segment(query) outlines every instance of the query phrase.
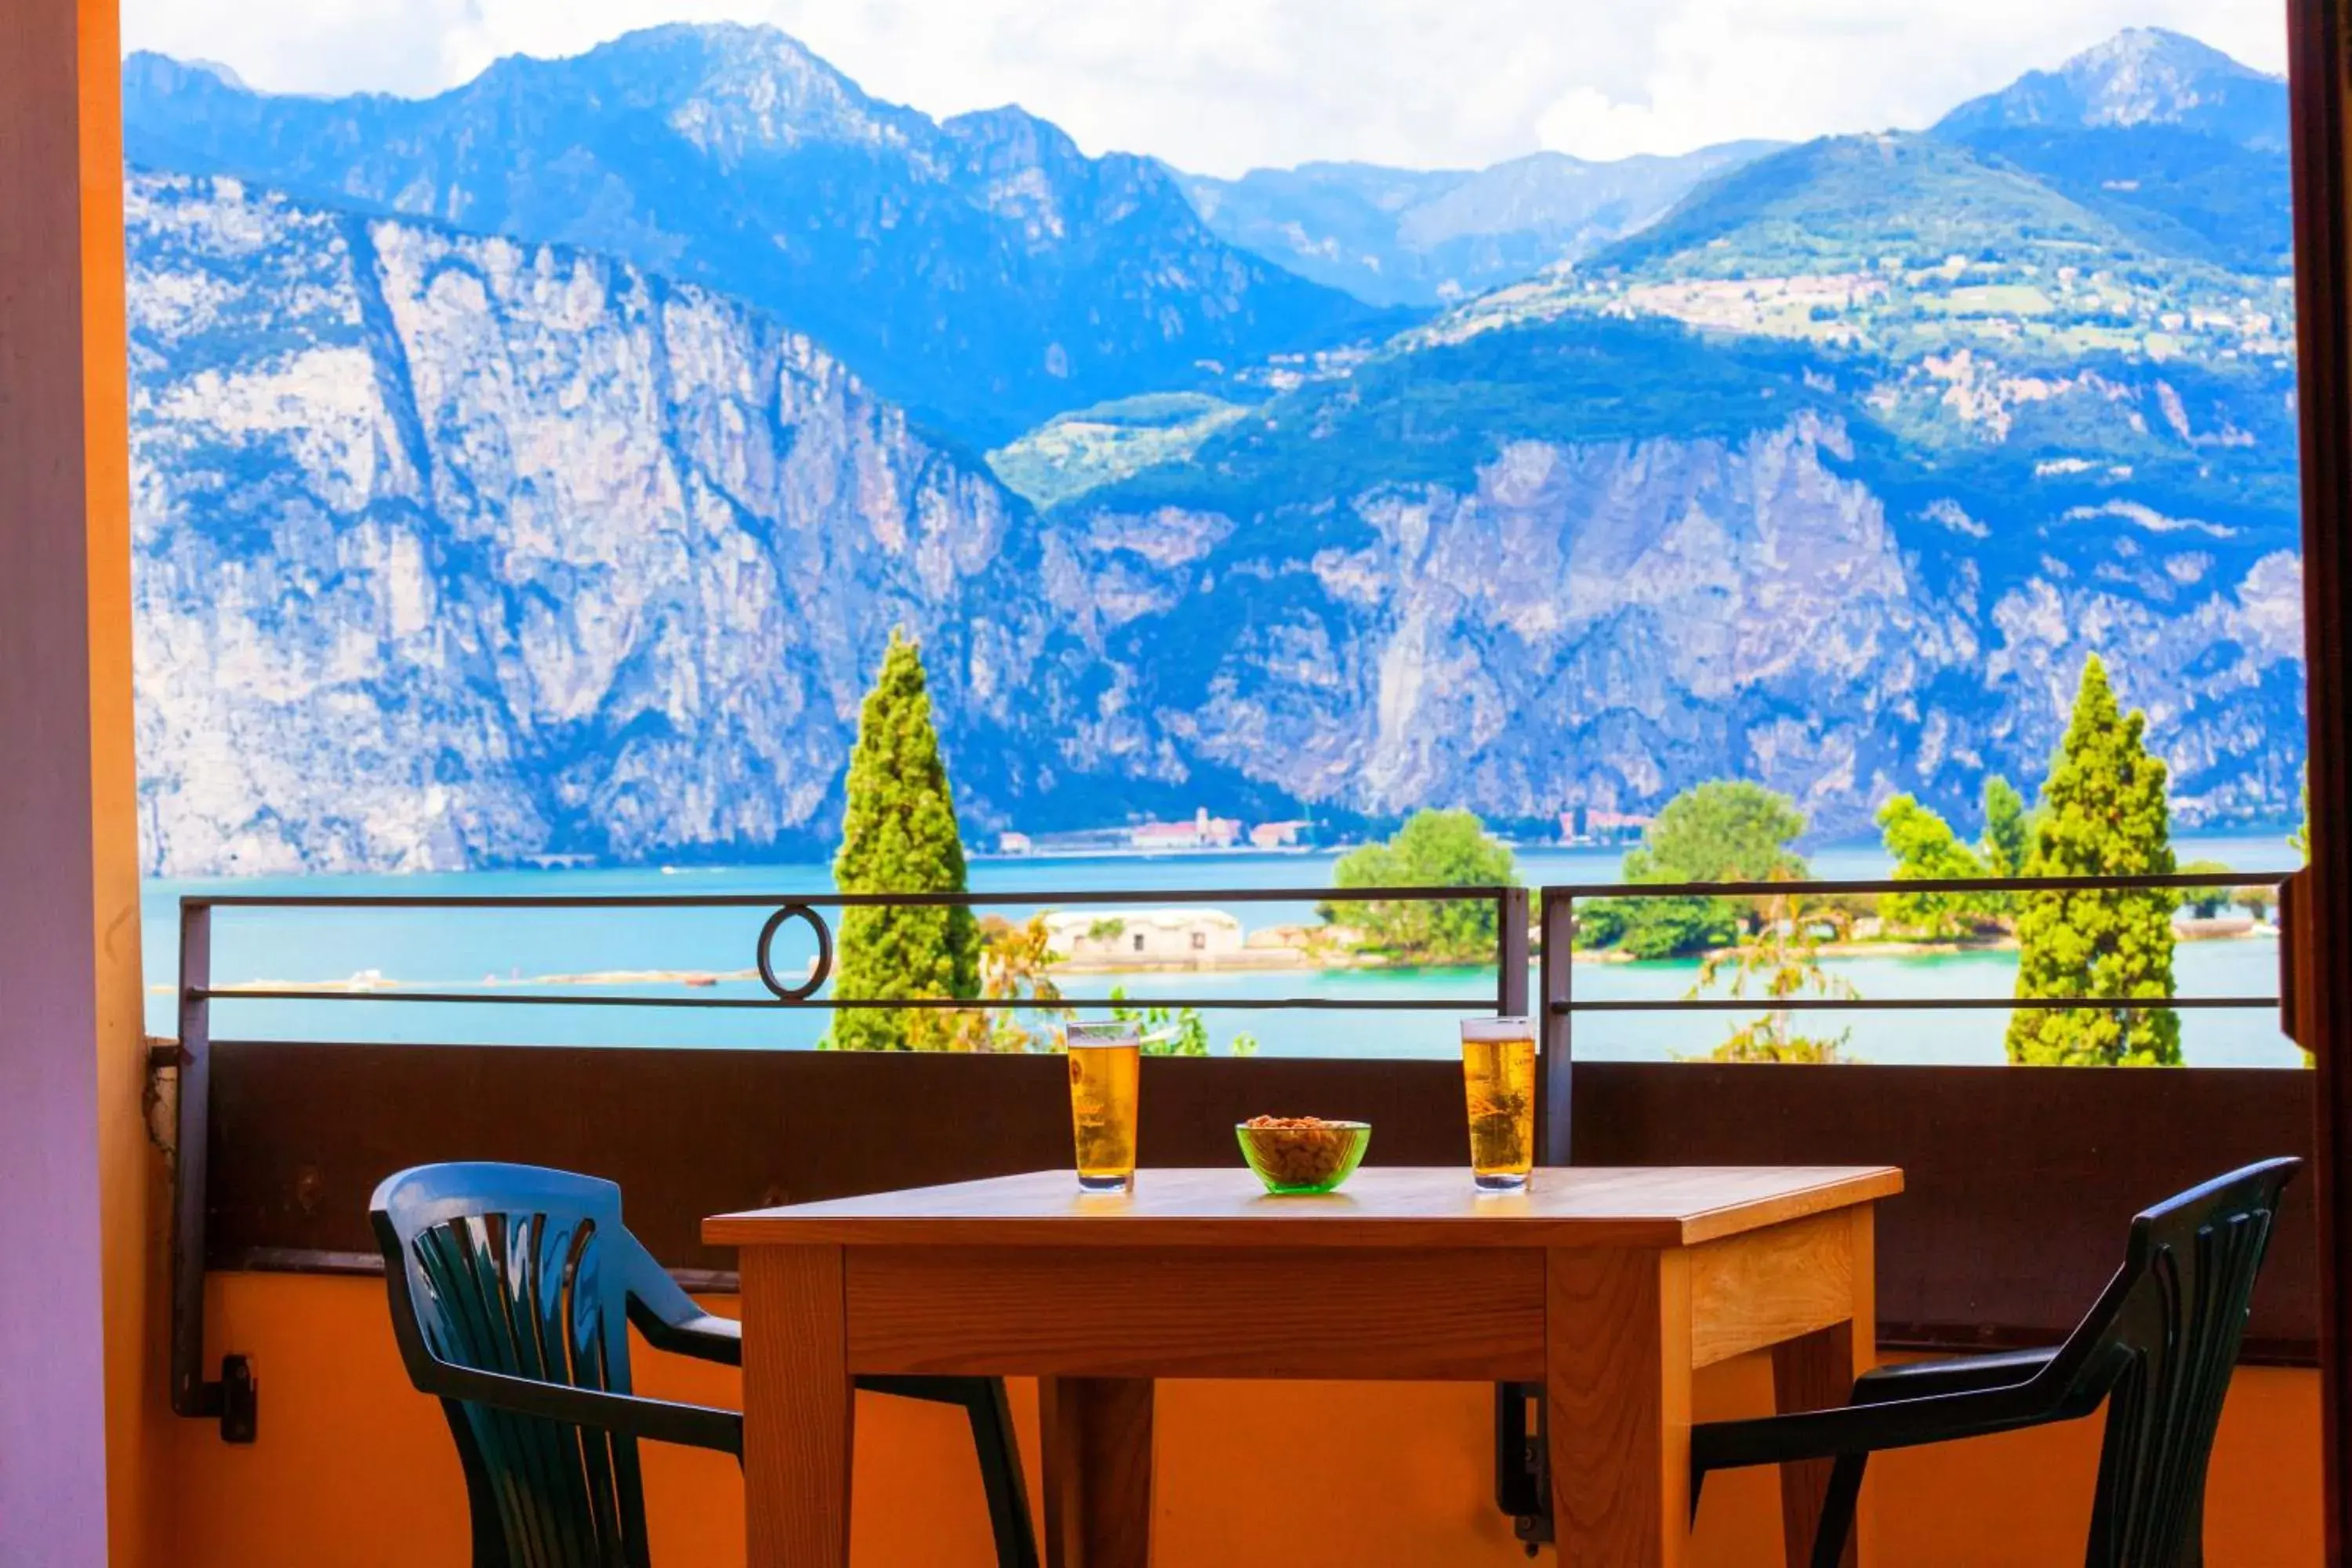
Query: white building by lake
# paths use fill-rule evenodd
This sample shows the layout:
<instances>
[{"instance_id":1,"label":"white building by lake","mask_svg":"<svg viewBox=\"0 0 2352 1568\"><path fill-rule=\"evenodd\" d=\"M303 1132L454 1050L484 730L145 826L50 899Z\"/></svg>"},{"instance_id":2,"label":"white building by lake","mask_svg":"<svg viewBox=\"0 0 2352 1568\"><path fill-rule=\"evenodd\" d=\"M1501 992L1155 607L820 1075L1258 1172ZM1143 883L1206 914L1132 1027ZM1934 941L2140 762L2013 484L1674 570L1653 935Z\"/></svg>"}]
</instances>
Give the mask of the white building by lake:
<instances>
[{"instance_id":1,"label":"white building by lake","mask_svg":"<svg viewBox=\"0 0 2352 1568\"><path fill-rule=\"evenodd\" d=\"M1225 911L1203 909L1169 909L1151 910L1082 910L1049 913L1045 917L1052 951L1073 964L1101 967L1203 963L1243 952L1245 938L1240 921Z\"/></svg>"}]
</instances>

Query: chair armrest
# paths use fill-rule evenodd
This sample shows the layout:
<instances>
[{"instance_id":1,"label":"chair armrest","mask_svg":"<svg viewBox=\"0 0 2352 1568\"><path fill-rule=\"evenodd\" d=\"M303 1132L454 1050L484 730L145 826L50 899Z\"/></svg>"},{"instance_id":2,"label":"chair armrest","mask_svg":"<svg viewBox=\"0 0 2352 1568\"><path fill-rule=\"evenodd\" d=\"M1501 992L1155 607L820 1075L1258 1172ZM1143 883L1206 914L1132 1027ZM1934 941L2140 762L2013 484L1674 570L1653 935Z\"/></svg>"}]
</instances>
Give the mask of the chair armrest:
<instances>
[{"instance_id":1,"label":"chair armrest","mask_svg":"<svg viewBox=\"0 0 2352 1568\"><path fill-rule=\"evenodd\" d=\"M2010 1386L2025 1382L2043 1371L2058 1353L2058 1346L1885 1364L1864 1374L1856 1383L1853 1396L1854 1404L1875 1404L1934 1394L1969 1392Z\"/></svg>"},{"instance_id":2,"label":"chair armrest","mask_svg":"<svg viewBox=\"0 0 2352 1568\"><path fill-rule=\"evenodd\" d=\"M742 1417L737 1412L549 1383L455 1365L426 1350L421 1363L411 1360L412 1381L425 1394L481 1405L516 1414L624 1434L644 1439L713 1449L742 1457Z\"/></svg>"},{"instance_id":3,"label":"chair armrest","mask_svg":"<svg viewBox=\"0 0 2352 1568\"><path fill-rule=\"evenodd\" d=\"M737 1321L698 1311L690 1317L665 1318L649 1304L632 1295L629 1318L648 1343L657 1350L740 1368L742 1360L741 1324Z\"/></svg>"},{"instance_id":4,"label":"chair armrest","mask_svg":"<svg viewBox=\"0 0 2352 1568\"><path fill-rule=\"evenodd\" d=\"M615 1249L625 1249L622 1264L626 1270L627 1311L630 1321L655 1349L729 1365L741 1366L740 1322L706 1313L635 1238L625 1234L614 1240Z\"/></svg>"},{"instance_id":5,"label":"chair armrest","mask_svg":"<svg viewBox=\"0 0 2352 1568\"><path fill-rule=\"evenodd\" d=\"M989 1401L1001 1396L1001 1380L971 1375L887 1374L860 1374L853 1380L856 1389L903 1398L959 1405L972 1411L985 1406Z\"/></svg>"},{"instance_id":6,"label":"chair armrest","mask_svg":"<svg viewBox=\"0 0 2352 1568\"><path fill-rule=\"evenodd\" d=\"M1692 1429L1692 1459L1695 1477L1717 1469L1867 1454L2069 1420L2085 1412L2065 1407L2027 1386L2008 1384L1992 1388L1927 1394L1768 1417L1700 1424Z\"/></svg>"}]
</instances>

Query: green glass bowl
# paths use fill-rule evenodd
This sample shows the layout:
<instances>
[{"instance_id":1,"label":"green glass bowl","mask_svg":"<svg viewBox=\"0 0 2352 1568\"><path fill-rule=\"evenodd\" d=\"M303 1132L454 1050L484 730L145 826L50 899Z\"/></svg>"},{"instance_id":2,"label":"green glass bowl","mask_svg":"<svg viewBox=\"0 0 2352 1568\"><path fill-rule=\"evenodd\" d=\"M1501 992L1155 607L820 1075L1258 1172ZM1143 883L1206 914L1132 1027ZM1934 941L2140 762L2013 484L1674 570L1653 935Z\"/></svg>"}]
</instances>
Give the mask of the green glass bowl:
<instances>
[{"instance_id":1,"label":"green glass bowl","mask_svg":"<svg viewBox=\"0 0 2352 1568\"><path fill-rule=\"evenodd\" d=\"M1236 1136L1244 1159L1272 1195L1325 1194L1339 1187L1360 1165L1369 1146L1371 1129L1368 1122L1333 1121L1310 1129L1256 1128L1237 1123Z\"/></svg>"}]
</instances>

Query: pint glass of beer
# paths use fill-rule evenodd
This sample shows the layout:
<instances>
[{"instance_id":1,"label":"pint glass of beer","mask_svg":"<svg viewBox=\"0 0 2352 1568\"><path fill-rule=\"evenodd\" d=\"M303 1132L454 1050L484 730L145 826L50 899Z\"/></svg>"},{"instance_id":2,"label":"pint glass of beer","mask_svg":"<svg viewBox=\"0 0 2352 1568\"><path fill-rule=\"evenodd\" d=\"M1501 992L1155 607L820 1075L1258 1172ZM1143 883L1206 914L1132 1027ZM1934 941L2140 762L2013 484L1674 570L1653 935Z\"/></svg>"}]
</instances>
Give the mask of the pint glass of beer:
<instances>
[{"instance_id":1,"label":"pint glass of beer","mask_svg":"<svg viewBox=\"0 0 2352 1568\"><path fill-rule=\"evenodd\" d=\"M1534 1163L1534 1121L1537 1045L1532 1020L1524 1016L1465 1020L1461 1026L1470 1153L1475 1184L1481 1191L1507 1192L1526 1187Z\"/></svg>"},{"instance_id":2,"label":"pint glass of beer","mask_svg":"<svg viewBox=\"0 0 2352 1568\"><path fill-rule=\"evenodd\" d=\"M1137 1162L1140 1038L1137 1026L1127 1023L1071 1023L1065 1033L1070 1087L1076 1171L1081 1190L1097 1193L1131 1192Z\"/></svg>"}]
</instances>

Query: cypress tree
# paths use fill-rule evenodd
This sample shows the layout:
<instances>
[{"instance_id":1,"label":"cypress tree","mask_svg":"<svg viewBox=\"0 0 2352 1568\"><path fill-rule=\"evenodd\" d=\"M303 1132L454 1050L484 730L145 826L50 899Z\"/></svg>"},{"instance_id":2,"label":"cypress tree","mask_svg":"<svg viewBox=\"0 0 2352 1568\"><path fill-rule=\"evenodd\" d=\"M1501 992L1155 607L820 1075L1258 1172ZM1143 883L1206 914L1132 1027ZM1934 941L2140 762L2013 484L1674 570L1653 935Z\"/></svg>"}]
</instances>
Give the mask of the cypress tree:
<instances>
[{"instance_id":1,"label":"cypress tree","mask_svg":"<svg viewBox=\"0 0 2352 1568\"><path fill-rule=\"evenodd\" d=\"M2070 725L2044 786L2028 876L2165 875L2176 870L2168 838L2168 770L2144 745L2145 715L2137 710L2122 715L2099 658L2085 664ZM2163 998L2174 995L2172 916L2176 895L2159 889L2137 892L2036 893L2019 896L2019 996ZM2010 1060L2029 1065L2172 1066L2180 1062L2179 1014L2164 1006L2102 1009L2016 1011L2008 1029Z\"/></svg>"},{"instance_id":2,"label":"cypress tree","mask_svg":"<svg viewBox=\"0 0 2352 1568\"><path fill-rule=\"evenodd\" d=\"M967 870L950 783L941 760L919 647L894 629L877 682L865 700L848 773L843 837L834 866L835 885L845 894L966 891ZM841 913L833 994L839 999L979 996L979 934L969 908L851 908ZM877 1050L948 1048L967 1037L953 1014L917 1009L838 1012L827 1043L832 1048Z\"/></svg>"}]
</instances>

